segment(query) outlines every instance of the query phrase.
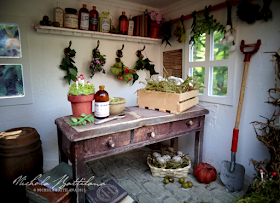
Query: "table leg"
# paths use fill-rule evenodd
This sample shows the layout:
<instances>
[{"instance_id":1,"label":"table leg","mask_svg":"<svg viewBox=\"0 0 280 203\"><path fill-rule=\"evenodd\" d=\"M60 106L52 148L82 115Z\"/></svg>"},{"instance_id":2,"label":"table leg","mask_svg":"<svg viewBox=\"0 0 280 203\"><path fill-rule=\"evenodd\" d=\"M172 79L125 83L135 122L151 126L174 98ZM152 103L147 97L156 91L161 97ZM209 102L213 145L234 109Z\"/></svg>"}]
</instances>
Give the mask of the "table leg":
<instances>
[{"instance_id":1,"label":"table leg","mask_svg":"<svg viewBox=\"0 0 280 203\"><path fill-rule=\"evenodd\" d=\"M195 150L194 155L195 153L194 162L194 166L195 166L200 163L202 162L203 150L203 146L204 130L204 124L205 116L203 116L202 118L201 116L201 121L200 125L201 127L199 131L196 131L195 136Z\"/></svg>"},{"instance_id":2,"label":"table leg","mask_svg":"<svg viewBox=\"0 0 280 203\"><path fill-rule=\"evenodd\" d=\"M72 163L73 179L73 181L85 181L84 172L84 155L83 142L78 142L74 143L71 143L71 148L70 146L71 154L73 154L74 155ZM85 183L80 182L80 183L76 185L76 202L79 203L84 203L85 201Z\"/></svg>"},{"instance_id":3,"label":"table leg","mask_svg":"<svg viewBox=\"0 0 280 203\"><path fill-rule=\"evenodd\" d=\"M63 153L62 146L62 133L58 127L57 129L58 142L59 156L59 163L63 162L68 163L68 159L64 152Z\"/></svg>"},{"instance_id":4,"label":"table leg","mask_svg":"<svg viewBox=\"0 0 280 203\"><path fill-rule=\"evenodd\" d=\"M172 138L171 141L171 147L173 147L175 151L178 151L178 137L174 137L176 138Z\"/></svg>"}]
</instances>

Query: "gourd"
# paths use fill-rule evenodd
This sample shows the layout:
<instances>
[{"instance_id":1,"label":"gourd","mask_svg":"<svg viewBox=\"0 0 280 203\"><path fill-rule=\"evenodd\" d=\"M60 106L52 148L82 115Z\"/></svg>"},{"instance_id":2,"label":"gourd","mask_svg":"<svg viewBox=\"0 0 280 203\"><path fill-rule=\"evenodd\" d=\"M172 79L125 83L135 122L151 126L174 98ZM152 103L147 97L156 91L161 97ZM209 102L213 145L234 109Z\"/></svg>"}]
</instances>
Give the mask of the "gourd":
<instances>
[{"instance_id":1,"label":"gourd","mask_svg":"<svg viewBox=\"0 0 280 203\"><path fill-rule=\"evenodd\" d=\"M217 175L216 175L217 173L215 168L209 164L201 162L202 163L200 163L194 167L194 175L200 182L208 184L212 181L216 180Z\"/></svg>"}]
</instances>

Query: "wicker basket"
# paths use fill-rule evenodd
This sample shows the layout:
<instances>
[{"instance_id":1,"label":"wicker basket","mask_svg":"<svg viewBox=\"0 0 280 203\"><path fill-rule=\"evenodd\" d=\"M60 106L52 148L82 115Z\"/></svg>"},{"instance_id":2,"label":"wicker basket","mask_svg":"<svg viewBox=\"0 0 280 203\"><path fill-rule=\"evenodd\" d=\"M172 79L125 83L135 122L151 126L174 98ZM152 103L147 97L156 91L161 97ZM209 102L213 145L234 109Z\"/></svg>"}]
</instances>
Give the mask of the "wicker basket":
<instances>
[{"instance_id":1,"label":"wicker basket","mask_svg":"<svg viewBox=\"0 0 280 203\"><path fill-rule=\"evenodd\" d=\"M163 177L170 176L179 178L181 177L185 177L185 179L188 175L189 170L191 167L191 161L188 157L189 165L183 168L173 169L168 169L158 168L151 165L150 165L149 161L149 157L148 156L147 162L151 170L152 176L157 177Z\"/></svg>"}]
</instances>

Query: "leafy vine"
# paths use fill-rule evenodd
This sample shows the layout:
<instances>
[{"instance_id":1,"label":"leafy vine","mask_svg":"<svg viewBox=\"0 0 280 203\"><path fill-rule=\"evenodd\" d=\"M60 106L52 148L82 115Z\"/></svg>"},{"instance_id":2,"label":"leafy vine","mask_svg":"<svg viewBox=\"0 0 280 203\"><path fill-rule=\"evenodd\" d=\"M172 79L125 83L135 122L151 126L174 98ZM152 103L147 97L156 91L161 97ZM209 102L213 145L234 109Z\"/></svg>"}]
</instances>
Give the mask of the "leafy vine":
<instances>
[{"instance_id":1,"label":"leafy vine","mask_svg":"<svg viewBox=\"0 0 280 203\"><path fill-rule=\"evenodd\" d=\"M191 38L189 42L189 43L194 45L199 39L202 34L206 33L210 34L212 30L216 30L221 32L224 33L225 31L225 27L221 24L215 19L214 19L213 15L209 16L211 5L207 7L205 7L203 15L202 13L197 13L195 10L192 14L193 18L193 22L191 28L192 28L191 33Z\"/></svg>"},{"instance_id":2,"label":"leafy vine","mask_svg":"<svg viewBox=\"0 0 280 203\"><path fill-rule=\"evenodd\" d=\"M68 81L69 85L71 80L75 82L75 81L77 78L77 73L78 71L75 65L74 66L75 61L71 58L74 58L76 53L74 49L70 49L72 43L70 40L69 45L66 49L65 47L64 51L65 57L63 58L62 63L60 66L61 69L66 70L67 73L66 74L64 77L64 79L66 79Z\"/></svg>"}]
</instances>

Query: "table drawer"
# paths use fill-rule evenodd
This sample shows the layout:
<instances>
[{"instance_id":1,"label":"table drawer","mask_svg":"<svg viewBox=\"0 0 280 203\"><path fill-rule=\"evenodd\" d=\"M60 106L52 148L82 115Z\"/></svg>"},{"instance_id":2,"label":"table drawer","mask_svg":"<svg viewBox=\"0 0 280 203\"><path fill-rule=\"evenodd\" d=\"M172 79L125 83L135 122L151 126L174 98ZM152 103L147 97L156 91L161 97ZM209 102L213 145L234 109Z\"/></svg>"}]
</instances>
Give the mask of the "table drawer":
<instances>
[{"instance_id":1,"label":"table drawer","mask_svg":"<svg viewBox=\"0 0 280 203\"><path fill-rule=\"evenodd\" d=\"M84 143L84 147L85 153L88 155L97 152L105 151L130 144L130 141L131 131L124 131L126 132L121 132L102 136L93 138L85 141Z\"/></svg>"},{"instance_id":2,"label":"table drawer","mask_svg":"<svg viewBox=\"0 0 280 203\"><path fill-rule=\"evenodd\" d=\"M200 117L196 117L198 118L184 119L186 120L177 121L173 122L171 128L171 133L183 131L185 131L189 129L196 128L200 126Z\"/></svg>"},{"instance_id":3,"label":"table drawer","mask_svg":"<svg viewBox=\"0 0 280 203\"><path fill-rule=\"evenodd\" d=\"M169 134L170 124L171 123L164 123L166 124L161 124L157 125L147 126L135 129L133 138L132 143L135 143L147 140L152 139L165 135Z\"/></svg>"}]
</instances>

